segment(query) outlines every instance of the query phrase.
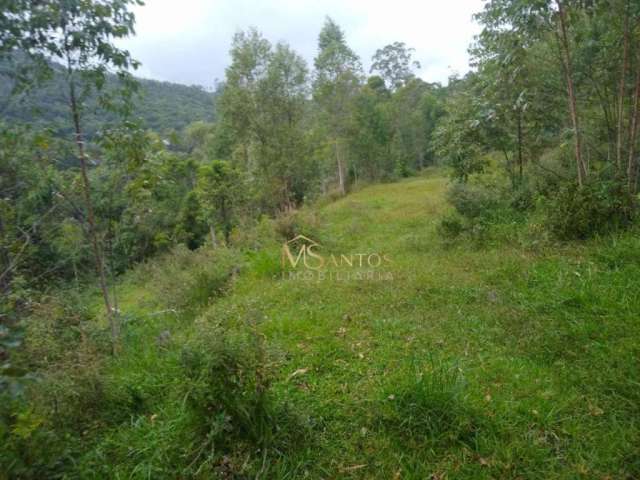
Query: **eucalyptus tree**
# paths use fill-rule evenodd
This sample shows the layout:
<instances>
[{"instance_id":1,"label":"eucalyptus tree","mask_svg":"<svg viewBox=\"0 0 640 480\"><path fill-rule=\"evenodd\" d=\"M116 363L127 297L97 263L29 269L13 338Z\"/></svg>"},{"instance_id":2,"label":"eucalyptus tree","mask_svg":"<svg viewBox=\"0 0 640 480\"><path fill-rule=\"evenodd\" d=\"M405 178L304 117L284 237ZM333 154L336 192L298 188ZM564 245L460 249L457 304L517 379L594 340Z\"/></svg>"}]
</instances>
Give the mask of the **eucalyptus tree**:
<instances>
[{"instance_id":1,"label":"eucalyptus tree","mask_svg":"<svg viewBox=\"0 0 640 480\"><path fill-rule=\"evenodd\" d=\"M396 174L405 176L424 167L431 144L431 136L440 115L437 110L442 108L434 95L437 86L425 82L418 78L412 78L394 93L390 105L391 112L392 146L391 151L395 166ZM431 98L431 104L427 99Z\"/></svg>"},{"instance_id":2,"label":"eucalyptus tree","mask_svg":"<svg viewBox=\"0 0 640 480\"><path fill-rule=\"evenodd\" d=\"M271 45L255 28L251 28L246 31L237 32L233 38L230 52L231 58L231 65L226 69L224 87L218 103L222 117L222 121L228 125L233 137L234 150L232 154L237 163L245 170L251 170L255 164L251 150L259 134L261 127L258 123L258 90L261 82L265 77L271 51Z\"/></svg>"},{"instance_id":3,"label":"eucalyptus tree","mask_svg":"<svg viewBox=\"0 0 640 480\"><path fill-rule=\"evenodd\" d=\"M576 86L566 4L561 0L544 0L532 2L531 0L492 0L485 5L485 10L476 16L484 28L480 37L483 47L493 49L489 55L500 54L512 64L515 56L523 57L524 48L538 42L543 42L559 53L553 56L563 73L573 134L575 159L578 185L582 185L587 177L588 169L583 152L583 134L581 126L581 118L578 110ZM524 102L523 97L519 95L520 100L512 103L517 118L521 120ZM518 70L511 68L512 74Z\"/></svg>"},{"instance_id":4,"label":"eucalyptus tree","mask_svg":"<svg viewBox=\"0 0 640 480\"><path fill-rule=\"evenodd\" d=\"M335 155L339 191L343 194L346 192L346 156L344 150L352 120L353 102L359 90L362 71L360 60L351 48L347 45L344 32L331 18L327 17L318 38L318 53L314 61L315 71L313 86L313 97L319 111L320 121L327 131L329 141L333 144Z\"/></svg>"},{"instance_id":5,"label":"eucalyptus tree","mask_svg":"<svg viewBox=\"0 0 640 480\"><path fill-rule=\"evenodd\" d=\"M393 169L390 152L391 131L388 112L391 95L380 76L371 76L360 90L354 101L353 116L353 128L350 137L350 149L354 152L353 170L357 180L357 176L376 181L390 176Z\"/></svg>"},{"instance_id":6,"label":"eucalyptus tree","mask_svg":"<svg viewBox=\"0 0 640 480\"><path fill-rule=\"evenodd\" d=\"M447 163L452 169L452 177L461 182L466 182L472 174L482 172L486 166L486 162L481 155L487 151L487 145L483 140L484 131L483 124L482 100L474 93L474 87L477 80L476 76L470 72L464 79L451 78L449 86L449 94L444 107L446 113L433 133L433 148L437 155Z\"/></svg>"},{"instance_id":7,"label":"eucalyptus tree","mask_svg":"<svg viewBox=\"0 0 640 480\"><path fill-rule=\"evenodd\" d=\"M487 79L499 79L493 88L494 104L499 97L513 110L503 117L515 117L517 123L533 122L531 131L548 132L553 120L562 120L555 101L559 98L557 86L563 84L566 112L570 123L577 183L581 186L586 183L591 173L604 169L616 171L619 179L626 178L629 192L634 195L637 189L637 132L639 128L640 60L637 38L640 14L640 5L636 2L621 0L598 0L587 2L568 0L491 0L476 18L484 26L476 51L476 62ZM522 149L522 137L517 142Z\"/></svg>"},{"instance_id":8,"label":"eucalyptus tree","mask_svg":"<svg viewBox=\"0 0 640 480\"><path fill-rule=\"evenodd\" d=\"M372 58L372 64L370 69L370 73L376 72L384 79L387 86L390 90L395 91L404 85L410 80L415 77L414 70L421 69L421 64L417 61L412 59L415 49L406 46L405 42L394 42L376 51Z\"/></svg>"},{"instance_id":9,"label":"eucalyptus tree","mask_svg":"<svg viewBox=\"0 0 640 480\"><path fill-rule=\"evenodd\" d=\"M310 163L305 131L307 126L308 71L305 61L285 43L279 43L273 47L255 28L235 35L231 51L232 63L228 69L225 85L220 104L223 122L228 123L235 138L236 158L241 158L241 166L250 176L260 204L267 209L287 209L302 200L314 173Z\"/></svg>"}]
</instances>

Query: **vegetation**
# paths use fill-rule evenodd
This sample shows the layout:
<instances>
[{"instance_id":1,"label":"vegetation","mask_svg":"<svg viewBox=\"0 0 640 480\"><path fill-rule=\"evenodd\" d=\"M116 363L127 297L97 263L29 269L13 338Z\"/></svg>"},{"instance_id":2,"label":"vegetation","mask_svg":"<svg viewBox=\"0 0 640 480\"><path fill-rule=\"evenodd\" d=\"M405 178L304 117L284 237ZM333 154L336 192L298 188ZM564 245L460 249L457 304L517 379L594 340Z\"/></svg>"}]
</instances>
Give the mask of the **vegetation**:
<instances>
[{"instance_id":1,"label":"vegetation","mask_svg":"<svg viewBox=\"0 0 640 480\"><path fill-rule=\"evenodd\" d=\"M471 47L473 71L442 86L418 79L412 48L399 41L376 50L368 77L341 27L327 17L318 38L318 52L312 67L287 43L272 44L255 28L234 35L225 78L214 93L133 78L138 63L116 41L134 32L133 0L13 1L0 10L1 113L0 132L0 449L0 478L635 478L640 476L637 447L640 441L637 297L640 244L637 233L640 90L640 9L628 0L490 0L476 17L483 29ZM287 266L282 246L302 233L329 259L322 270Z\"/></svg>"},{"instance_id":2,"label":"vegetation","mask_svg":"<svg viewBox=\"0 0 640 480\"><path fill-rule=\"evenodd\" d=\"M211 122L215 120L215 106L216 93L207 91L198 86L188 86L167 82L137 78L139 94L133 99L135 115L144 127L162 134L169 141L178 142L178 134L194 121ZM0 67L0 116L6 123L27 123L38 129L51 129L59 136L70 136L71 132L68 119L68 104L64 89L63 71L54 67L53 78L28 92L12 92L15 83L10 73L16 66L6 59ZM90 94L85 101L85 121L87 137L93 139L104 128L118 119L116 114L100 109L95 94ZM106 90L117 89L118 81L114 75L106 74Z\"/></svg>"},{"instance_id":3,"label":"vegetation","mask_svg":"<svg viewBox=\"0 0 640 480\"><path fill-rule=\"evenodd\" d=\"M41 302L31 317L21 358L44 379L24 386L31 403L2 403L5 425L1 465L13 476L40 477L64 473L70 477L119 476L172 478L177 470L187 477L239 476L276 478L342 476L358 478L427 478L432 475L462 478L632 478L640 472L635 456L638 434L636 295L640 246L635 232L570 246L524 239L474 248L464 243L442 244L436 231L438 219L450 209L444 198L447 180L437 170L423 177L364 189L317 211L323 231L337 253L372 248L392 255L394 281L295 282L273 277L279 258L269 259L269 244L260 255L239 256L222 249L179 250L136 268L118 281L119 307L126 314L120 355L110 359L96 294L66 295L67 306ZM224 282L200 279L203 272ZM268 238L266 224L260 237Z\"/></svg>"}]
</instances>

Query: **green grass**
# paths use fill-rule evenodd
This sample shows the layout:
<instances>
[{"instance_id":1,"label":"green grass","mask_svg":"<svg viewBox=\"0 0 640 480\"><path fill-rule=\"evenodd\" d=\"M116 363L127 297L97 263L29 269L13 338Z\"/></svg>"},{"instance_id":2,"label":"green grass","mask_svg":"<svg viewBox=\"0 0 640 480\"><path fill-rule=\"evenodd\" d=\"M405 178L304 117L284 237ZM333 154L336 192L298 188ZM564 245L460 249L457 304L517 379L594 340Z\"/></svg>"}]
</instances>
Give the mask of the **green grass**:
<instances>
[{"instance_id":1,"label":"green grass","mask_svg":"<svg viewBox=\"0 0 640 480\"><path fill-rule=\"evenodd\" d=\"M548 479L616 479L640 477L640 294L640 240L630 235L570 245L503 243L483 247L463 241L445 245L436 233L437 222L450 208L444 201L447 180L438 172L392 184L371 186L319 209L321 240L325 251L339 253L373 251L390 255L394 281L283 281L274 251L253 254L223 294L195 312L150 314L162 308L144 282L130 279L120 286L122 310L133 316L125 328L123 354L104 368L109 391L133 413L126 421L96 424L75 475L91 476L85 466L101 464L111 478L211 478L204 474L215 470L221 478L259 478ZM224 460L208 470L197 470L206 457L198 428L205 420L184 407L191 397L184 384L184 349L195 343L206 349L203 339L216 338L216 329L260 339L267 351L269 376L268 425L255 442L234 441L227 445ZM167 348L157 348L156 336L166 329L172 333ZM241 404L252 389L242 383L236 400Z\"/></svg>"}]
</instances>

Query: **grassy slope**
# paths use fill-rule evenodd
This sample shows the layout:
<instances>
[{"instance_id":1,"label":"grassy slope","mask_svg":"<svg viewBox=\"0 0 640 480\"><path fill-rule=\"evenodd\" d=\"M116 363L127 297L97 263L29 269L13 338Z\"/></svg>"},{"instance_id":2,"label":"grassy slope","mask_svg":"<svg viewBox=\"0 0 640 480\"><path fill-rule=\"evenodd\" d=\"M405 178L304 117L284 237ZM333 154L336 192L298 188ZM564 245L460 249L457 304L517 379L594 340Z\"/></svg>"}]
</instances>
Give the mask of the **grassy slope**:
<instances>
[{"instance_id":1,"label":"grassy slope","mask_svg":"<svg viewBox=\"0 0 640 480\"><path fill-rule=\"evenodd\" d=\"M154 452L153 441L176 420L174 406L160 395L169 389L176 371L170 355L158 359L153 339L156 332L170 328L178 345L209 324L243 316L248 310L262 313L259 327L277 354L275 392L307 417L311 435L276 462L265 466L266 477L283 478L450 478L631 478L640 475L640 415L638 325L638 242L631 237L553 249L504 246L476 248L465 242L447 246L436 236L438 217L448 209L443 198L447 180L436 173L388 185L372 186L322 208L320 240L327 250L337 252L378 251L393 258L393 282L291 282L250 271L241 273L228 294L205 309L194 322L182 322L169 316L147 317L144 335L131 328L126 343L136 346L110 368L113 378L125 377L150 392L157 388L156 419L146 424L148 452L137 451L129 461L138 462L136 475L143 476L167 460ZM139 298L149 294L143 287L130 286L122 290L124 310L151 311ZM133 427L114 432L115 443L128 443Z\"/></svg>"}]
</instances>

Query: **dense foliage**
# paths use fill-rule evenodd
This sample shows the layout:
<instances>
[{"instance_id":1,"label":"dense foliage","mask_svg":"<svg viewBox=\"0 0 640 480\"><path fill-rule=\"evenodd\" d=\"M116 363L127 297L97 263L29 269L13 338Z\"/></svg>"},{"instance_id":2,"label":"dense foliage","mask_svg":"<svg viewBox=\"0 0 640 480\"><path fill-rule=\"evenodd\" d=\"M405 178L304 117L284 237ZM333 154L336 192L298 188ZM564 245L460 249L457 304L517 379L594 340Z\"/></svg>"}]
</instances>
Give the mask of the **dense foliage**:
<instances>
[{"instance_id":1,"label":"dense foliage","mask_svg":"<svg viewBox=\"0 0 640 480\"><path fill-rule=\"evenodd\" d=\"M146 79L137 79L139 86L139 94L134 101L134 109L136 116L146 128L170 136L174 132L179 132L194 121L212 122L215 118L215 93L209 92L198 86L188 86L172 83ZM72 129L69 121L68 96L65 91L63 73L60 67L54 68L53 78L36 88L26 92L13 92L15 83L9 73L17 66L12 62L6 60L0 64L0 118L6 123L27 123L38 129L53 129L58 136L70 136ZM88 137L93 138L104 126L117 121L117 114L100 109L97 96L95 94L86 99L85 130ZM114 89L119 81L114 75L108 75L106 79L107 89Z\"/></svg>"},{"instance_id":2,"label":"dense foliage","mask_svg":"<svg viewBox=\"0 0 640 480\"><path fill-rule=\"evenodd\" d=\"M455 178L465 183L472 175L485 171L490 163L504 173L512 187L514 200L526 190L533 200L520 206L541 205L551 231L562 239L581 238L629 225L635 214L638 189L638 135L640 112L640 51L638 47L640 11L636 1L608 0L586 2L561 0L534 2L523 0L492 0L475 16L484 28L471 49L476 70L452 85L446 108L447 114L435 133L437 151L452 164Z\"/></svg>"}]
</instances>

